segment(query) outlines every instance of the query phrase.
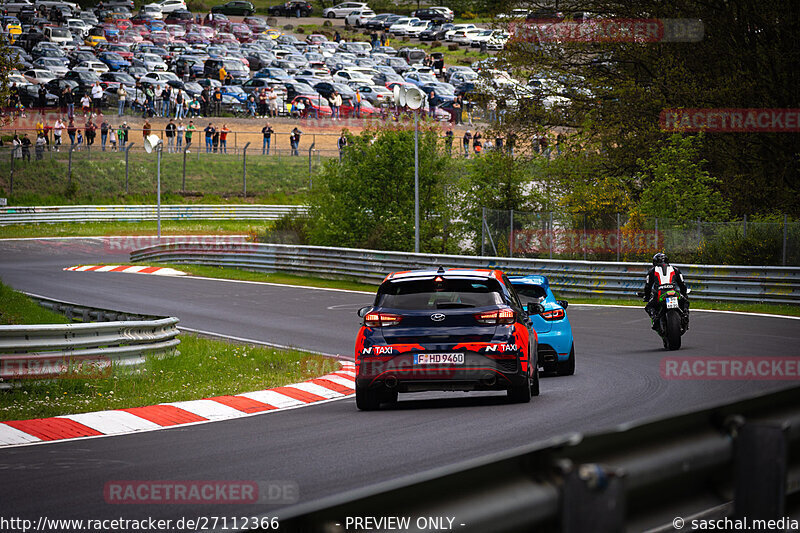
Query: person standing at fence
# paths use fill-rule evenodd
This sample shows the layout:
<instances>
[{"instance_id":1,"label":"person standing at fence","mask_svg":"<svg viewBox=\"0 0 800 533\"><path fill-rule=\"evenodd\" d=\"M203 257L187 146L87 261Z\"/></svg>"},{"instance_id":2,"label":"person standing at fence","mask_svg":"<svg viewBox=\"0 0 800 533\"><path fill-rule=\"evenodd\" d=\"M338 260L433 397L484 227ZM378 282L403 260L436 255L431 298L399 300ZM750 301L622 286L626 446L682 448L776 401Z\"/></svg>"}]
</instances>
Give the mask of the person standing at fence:
<instances>
[{"instance_id":1,"label":"person standing at fence","mask_svg":"<svg viewBox=\"0 0 800 533\"><path fill-rule=\"evenodd\" d=\"M120 149L125 149L127 145L129 138L129 134L130 128L127 124L127 122L123 122L119 129L118 133L119 139L119 145Z\"/></svg>"},{"instance_id":2,"label":"person standing at fence","mask_svg":"<svg viewBox=\"0 0 800 533\"><path fill-rule=\"evenodd\" d=\"M171 104L173 95L173 91L171 85L165 85L162 91L162 116L168 119L171 115Z\"/></svg>"},{"instance_id":3,"label":"person standing at fence","mask_svg":"<svg viewBox=\"0 0 800 533\"><path fill-rule=\"evenodd\" d=\"M201 113L204 117L210 115L211 103L211 90L209 85L203 88L200 94Z\"/></svg>"},{"instance_id":4,"label":"person standing at fence","mask_svg":"<svg viewBox=\"0 0 800 533\"><path fill-rule=\"evenodd\" d=\"M37 117L36 125L35 123L35 129L37 136L42 133L44 133L44 127L43 118L41 114Z\"/></svg>"},{"instance_id":5,"label":"person standing at fence","mask_svg":"<svg viewBox=\"0 0 800 533\"><path fill-rule=\"evenodd\" d=\"M142 127L143 141L147 141L147 137L149 137L151 133L152 127L148 120L145 120Z\"/></svg>"},{"instance_id":6,"label":"person standing at fence","mask_svg":"<svg viewBox=\"0 0 800 533\"><path fill-rule=\"evenodd\" d=\"M118 104L118 115L119 117L123 116L126 106L127 92L124 86L120 85L117 90Z\"/></svg>"},{"instance_id":7,"label":"person standing at fence","mask_svg":"<svg viewBox=\"0 0 800 533\"><path fill-rule=\"evenodd\" d=\"M46 107L47 103L47 92L44 86L44 84L40 84L38 90L37 94L38 106L42 110Z\"/></svg>"},{"instance_id":8,"label":"person standing at fence","mask_svg":"<svg viewBox=\"0 0 800 533\"><path fill-rule=\"evenodd\" d=\"M43 160L44 150L45 152L45 147L47 142L44 133L39 133L37 137L35 144L35 153L37 161Z\"/></svg>"},{"instance_id":9,"label":"person standing at fence","mask_svg":"<svg viewBox=\"0 0 800 533\"><path fill-rule=\"evenodd\" d=\"M75 148L76 151L80 151L82 147L84 141L84 137L81 131L82 130L77 130L77 135L76 139Z\"/></svg>"},{"instance_id":10,"label":"person standing at fence","mask_svg":"<svg viewBox=\"0 0 800 533\"><path fill-rule=\"evenodd\" d=\"M154 111L154 115L158 117L162 116L163 101L162 96L163 93L161 85L154 85L153 89Z\"/></svg>"},{"instance_id":11,"label":"person standing at fence","mask_svg":"<svg viewBox=\"0 0 800 533\"><path fill-rule=\"evenodd\" d=\"M292 149L292 156L299 156L299 145L302 133L296 126L292 131L290 135L290 142Z\"/></svg>"},{"instance_id":12,"label":"person standing at fence","mask_svg":"<svg viewBox=\"0 0 800 533\"><path fill-rule=\"evenodd\" d=\"M30 148L32 143L28 137L27 133L24 133L22 139L21 138L22 159L30 162L31 158L30 153Z\"/></svg>"},{"instance_id":13,"label":"person standing at fence","mask_svg":"<svg viewBox=\"0 0 800 533\"><path fill-rule=\"evenodd\" d=\"M186 128L185 138L186 142L186 151L188 151L191 145L192 141L193 134L196 129L192 121L190 120L188 125Z\"/></svg>"},{"instance_id":14,"label":"person standing at fence","mask_svg":"<svg viewBox=\"0 0 800 533\"><path fill-rule=\"evenodd\" d=\"M165 127L164 134L167 140L168 153L173 153L175 150L175 142L176 126L173 119L170 119L168 123Z\"/></svg>"},{"instance_id":15,"label":"person standing at fence","mask_svg":"<svg viewBox=\"0 0 800 533\"><path fill-rule=\"evenodd\" d=\"M344 130L342 130L341 134L337 142L337 144L339 151L339 158L340 162L342 161L345 148L349 144Z\"/></svg>"},{"instance_id":16,"label":"person standing at fence","mask_svg":"<svg viewBox=\"0 0 800 533\"><path fill-rule=\"evenodd\" d=\"M109 139L110 147L110 151L115 152L117 151L117 130L111 126L110 131Z\"/></svg>"},{"instance_id":17,"label":"person standing at fence","mask_svg":"<svg viewBox=\"0 0 800 533\"><path fill-rule=\"evenodd\" d=\"M481 139L482 139L482 136L480 132L476 131L476 132L473 137L473 150L475 154L479 154L482 150L483 147Z\"/></svg>"},{"instance_id":18,"label":"person standing at fence","mask_svg":"<svg viewBox=\"0 0 800 533\"><path fill-rule=\"evenodd\" d=\"M87 147L92 146L94 142L96 135L96 126L93 121L91 117L90 117L88 122L85 124L85 128L86 143Z\"/></svg>"},{"instance_id":19,"label":"person standing at fence","mask_svg":"<svg viewBox=\"0 0 800 533\"><path fill-rule=\"evenodd\" d=\"M216 130L213 126L213 124L209 122L208 127L204 128L205 138L206 153L211 153L213 144L213 137Z\"/></svg>"},{"instance_id":20,"label":"person standing at fence","mask_svg":"<svg viewBox=\"0 0 800 533\"><path fill-rule=\"evenodd\" d=\"M74 146L76 141L76 134L77 128L74 123L74 119L70 118L67 128L67 132L70 139L71 145L72 146Z\"/></svg>"},{"instance_id":21,"label":"person standing at fence","mask_svg":"<svg viewBox=\"0 0 800 533\"><path fill-rule=\"evenodd\" d=\"M91 113L91 100L88 94L84 94L80 101L83 115L83 119L92 114Z\"/></svg>"},{"instance_id":22,"label":"person standing at fence","mask_svg":"<svg viewBox=\"0 0 800 533\"><path fill-rule=\"evenodd\" d=\"M262 155L269 155L271 141L271 137L274 132L269 123L267 123L261 130L263 137L262 151Z\"/></svg>"},{"instance_id":23,"label":"person standing at fence","mask_svg":"<svg viewBox=\"0 0 800 533\"><path fill-rule=\"evenodd\" d=\"M445 134L445 143L446 149L448 156L452 155L453 142L454 138L454 134L452 128L448 128Z\"/></svg>"},{"instance_id":24,"label":"person standing at fence","mask_svg":"<svg viewBox=\"0 0 800 533\"><path fill-rule=\"evenodd\" d=\"M75 97L71 87L66 87L63 92L63 101L66 107L67 117L72 118L74 114Z\"/></svg>"},{"instance_id":25,"label":"person standing at fence","mask_svg":"<svg viewBox=\"0 0 800 533\"><path fill-rule=\"evenodd\" d=\"M93 86L91 90L94 110L92 111L96 114L102 115L102 108L103 90L102 85L97 81Z\"/></svg>"},{"instance_id":26,"label":"person standing at fence","mask_svg":"<svg viewBox=\"0 0 800 533\"><path fill-rule=\"evenodd\" d=\"M227 124L223 124L222 128L220 131L220 152L227 154L227 137L230 130L227 126Z\"/></svg>"},{"instance_id":27,"label":"person standing at fence","mask_svg":"<svg viewBox=\"0 0 800 533\"><path fill-rule=\"evenodd\" d=\"M219 129L215 129L212 139L213 153L218 153L219 146L220 140L220 133Z\"/></svg>"},{"instance_id":28,"label":"person standing at fence","mask_svg":"<svg viewBox=\"0 0 800 533\"><path fill-rule=\"evenodd\" d=\"M470 147L470 143L472 139L472 134L468 129L464 135L462 139L463 152L465 157L469 157Z\"/></svg>"},{"instance_id":29,"label":"person standing at fence","mask_svg":"<svg viewBox=\"0 0 800 533\"><path fill-rule=\"evenodd\" d=\"M58 117L55 122L53 129L54 141L54 145L53 149L60 152L60 147L62 143L62 136L65 126L60 117Z\"/></svg>"},{"instance_id":30,"label":"person standing at fence","mask_svg":"<svg viewBox=\"0 0 800 533\"><path fill-rule=\"evenodd\" d=\"M14 159L22 159L21 141L18 135L15 134L12 139L12 154Z\"/></svg>"},{"instance_id":31,"label":"person standing at fence","mask_svg":"<svg viewBox=\"0 0 800 533\"><path fill-rule=\"evenodd\" d=\"M110 125L104 118L100 126L101 140L101 151L105 151L108 135Z\"/></svg>"},{"instance_id":32,"label":"person standing at fence","mask_svg":"<svg viewBox=\"0 0 800 533\"><path fill-rule=\"evenodd\" d=\"M176 151L179 152L181 151L183 143L183 139L186 132L186 128L182 121L183 120L179 120L176 129L176 138L175 136L176 144Z\"/></svg>"}]
</instances>

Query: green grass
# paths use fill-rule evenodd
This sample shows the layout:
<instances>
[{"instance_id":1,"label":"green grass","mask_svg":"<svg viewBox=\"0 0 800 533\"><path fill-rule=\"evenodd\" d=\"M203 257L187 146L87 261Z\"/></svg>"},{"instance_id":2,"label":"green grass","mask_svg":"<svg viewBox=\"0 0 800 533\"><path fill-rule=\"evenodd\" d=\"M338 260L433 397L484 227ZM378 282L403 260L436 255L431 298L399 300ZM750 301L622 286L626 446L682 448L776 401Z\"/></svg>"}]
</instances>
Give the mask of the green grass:
<instances>
[{"instance_id":1,"label":"green grass","mask_svg":"<svg viewBox=\"0 0 800 533\"><path fill-rule=\"evenodd\" d=\"M125 204L156 203L157 172L156 157L150 154L131 153L129 164L128 194L125 187L125 159L120 153L98 152L73 154L72 179L68 180L67 154L62 152L48 154L43 161L15 163L13 195L11 193L9 158L0 160L0 195L8 198L9 205ZM183 158L181 154L164 154L161 169L162 203L243 203L243 173L241 156L191 153L187 156L185 193L183 185ZM260 203L298 204L304 202L309 184L309 165L307 157L263 157L260 153L247 156L247 202ZM315 158L311 163L315 169L317 165Z\"/></svg>"},{"instance_id":2,"label":"green grass","mask_svg":"<svg viewBox=\"0 0 800 533\"><path fill-rule=\"evenodd\" d=\"M180 335L179 356L149 357L144 365L136 369L114 367L109 376L60 379L45 381L25 381L17 388L0 391L0 417L1 421L46 417L77 413L151 405L161 403L197 399L266 389L306 380L338 369L338 363L328 358L295 350L277 350L269 347L230 343L186 334ZM0 324L68 323L65 317L41 308L30 299L0 283Z\"/></svg>"},{"instance_id":3,"label":"green grass","mask_svg":"<svg viewBox=\"0 0 800 533\"><path fill-rule=\"evenodd\" d=\"M128 222L120 222L94 222L80 223L16 225L0 226L0 238L73 237L97 236L140 235L156 235L156 221ZM196 235L247 234L260 232L272 223L266 221L252 220L204 220L198 221L176 220L162 220L162 235Z\"/></svg>"},{"instance_id":4,"label":"green grass","mask_svg":"<svg viewBox=\"0 0 800 533\"><path fill-rule=\"evenodd\" d=\"M1 283L0 284L0 325L20 325L43 324L58 324L69 323L69 320L64 316L58 313L45 309L26 296Z\"/></svg>"}]
</instances>

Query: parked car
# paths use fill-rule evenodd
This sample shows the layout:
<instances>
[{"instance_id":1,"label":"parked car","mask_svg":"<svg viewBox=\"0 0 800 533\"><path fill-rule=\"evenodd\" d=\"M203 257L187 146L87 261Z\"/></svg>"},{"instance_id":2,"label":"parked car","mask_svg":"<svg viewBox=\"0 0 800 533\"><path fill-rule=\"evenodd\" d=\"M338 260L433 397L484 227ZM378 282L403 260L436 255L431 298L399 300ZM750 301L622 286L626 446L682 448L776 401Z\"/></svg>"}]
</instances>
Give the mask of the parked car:
<instances>
[{"instance_id":1,"label":"parked car","mask_svg":"<svg viewBox=\"0 0 800 533\"><path fill-rule=\"evenodd\" d=\"M435 9L428 8L426 9L421 9L414 12L413 16L423 20L438 22L440 23L449 22L453 18L448 17L445 13L439 10Z\"/></svg>"},{"instance_id":2,"label":"parked car","mask_svg":"<svg viewBox=\"0 0 800 533\"><path fill-rule=\"evenodd\" d=\"M353 11L362 8L367 7L367 2L344 2L323 10L323 17L332 19L335 18L344 18Z\"/></svg>"},{"instance_id":3,"label":"parked car","mask_svg":"<svg viewBox=\"0 0 800 533\"><path fill-rule=\"evenodd\" d=\"M299 17L309 17L313 11L313 7L310 2L303 0L291 0L287 2L269 7L268 12L270 16L297 17L299 12Z\"/></svg>"},{"instance_id":4,"label":"parked car","mask_svg":"<svg viewBox=\"0 0 800 533\"><path fill-rule=\"evenodd\" d=\"M227 15L238 15L249 16L255 13L254 5L250 2L245 0L233 0L224 4L212 7L211 12L216 14L217 13Z\"/></svg>"},{"instance_id":5,"label":"parked car","mask_svg":"<svg viewBox=\"0 0 800 533\"><path fill-rule=\"evenodd\" d=\"M365 7L353 11L345 17L345 24L352 26L359 27L363 26L365 22L372 18L376 16L374 11L367 7Z\"/></svg>"}]
</instances>

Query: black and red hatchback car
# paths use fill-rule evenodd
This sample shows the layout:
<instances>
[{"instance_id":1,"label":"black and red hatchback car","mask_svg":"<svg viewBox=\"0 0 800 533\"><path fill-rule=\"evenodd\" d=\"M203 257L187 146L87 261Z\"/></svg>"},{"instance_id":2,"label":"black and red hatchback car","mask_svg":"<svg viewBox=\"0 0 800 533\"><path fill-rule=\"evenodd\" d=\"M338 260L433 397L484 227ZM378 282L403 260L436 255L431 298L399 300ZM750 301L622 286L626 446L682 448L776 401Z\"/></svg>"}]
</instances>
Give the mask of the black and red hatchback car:
<instances>
[{"instance_id":1,"label":"black and red hatchback car","mask_svg":"<svg viewBox=\"0 0 800 533\"><path fill-rule=\"evenodd\" d=\"M375 410L382 404L397 402L398 392L441 391L506 390L513 402L527 402L539 393L539 373L536 358L537 339L529 314L542 312L541 304L533 303L524 308L506 275L498 270L440 269L391 273L379 286L374 305L360 309L358 314L364 319L355 343L356 379L356 403L360 410Z\"/></svg>"}]
</instances>

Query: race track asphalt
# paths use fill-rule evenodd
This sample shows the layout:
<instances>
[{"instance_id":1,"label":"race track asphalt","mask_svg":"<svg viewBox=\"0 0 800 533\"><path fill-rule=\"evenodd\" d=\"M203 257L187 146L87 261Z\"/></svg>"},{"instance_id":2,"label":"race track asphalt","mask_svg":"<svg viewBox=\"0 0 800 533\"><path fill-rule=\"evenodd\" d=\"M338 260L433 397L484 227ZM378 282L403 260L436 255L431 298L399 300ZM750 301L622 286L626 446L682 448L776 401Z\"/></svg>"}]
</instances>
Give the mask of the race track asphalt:
<instances>
[{"instance_id":1,"label":"race track asphalt","mask_svg":"<svg viewBox=\"0 0 800 533\"><path fill-rule=\"evenodd\" d=\"M507 404L503 393L433 393L402 395L396 407L375 412L358 412L352 399L246 418L145 433L0 449L0 468L6 480L0 489L3 516L66 518L168 518L264 514L278 509L281 505L115 505L104 503L103 487L113 480L239 480L291 482L299 486L299 502L306 502L340 492L536 442L570 432L590 432L721 404L794 385L785 381L683 381L662 379L659 362L667 355L641 309L570 306L569 313L575 336L577 367L575 376L542 379L542 395L526 405ZM373 299L367 294L209 280L112 273L64 272L62 268L79 264L127 263L127 254L113 253L101 240L59 240L0 241L0 279L18 290L88 305L138 312L179 316L184 327L351 357L358 321L354 311ZM696 312L679 356L800 356L800 322L790 319Z\"/></svg>"}]
</instances>

